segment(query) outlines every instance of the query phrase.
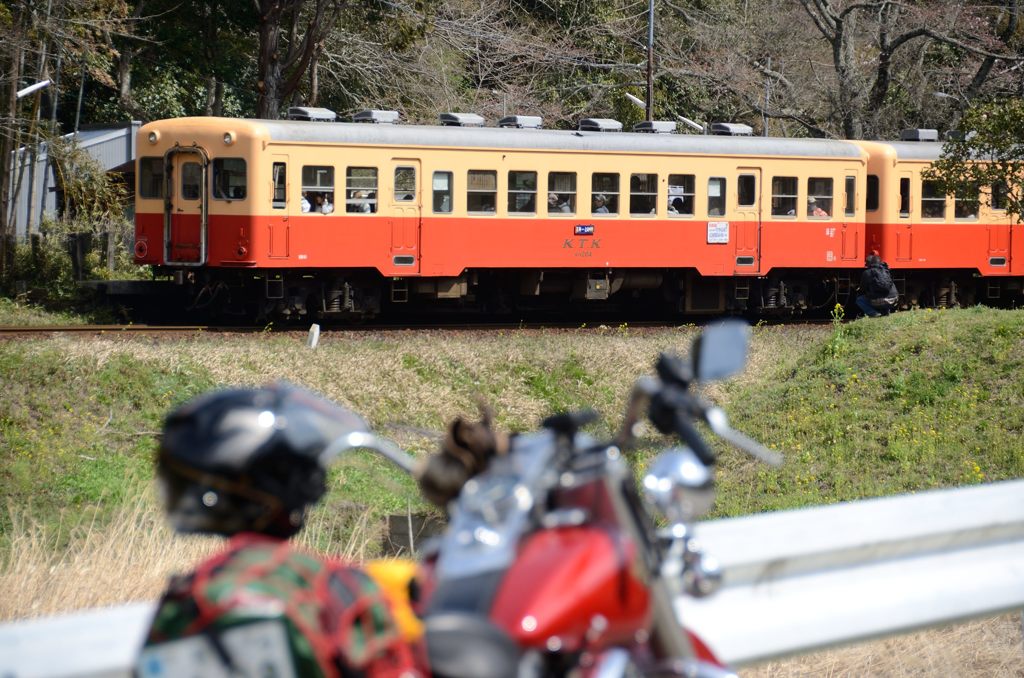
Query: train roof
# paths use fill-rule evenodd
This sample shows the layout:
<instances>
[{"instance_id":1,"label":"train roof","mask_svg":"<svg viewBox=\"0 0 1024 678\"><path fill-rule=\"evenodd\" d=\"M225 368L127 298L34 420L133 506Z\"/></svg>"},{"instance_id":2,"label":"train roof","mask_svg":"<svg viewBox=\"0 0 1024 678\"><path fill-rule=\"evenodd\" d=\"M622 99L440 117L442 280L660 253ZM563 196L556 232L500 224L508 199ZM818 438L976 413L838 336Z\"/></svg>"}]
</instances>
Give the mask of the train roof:
<instances>
[{"instance_id":1,"label":"train roof","mask_svg":"<svg viewBox=\"0 0 1024 678\"><path fill-rule=\"evenodd\" d=\"M657 134L624 132L594 132L567 130L520 129L320 122L245 120L256 130L263 127L272 142L370 144L428 147L469 147L531 150L535 149L610 152L669 153L707 154L712 155L859 158L863 157L862 149L846 141L822 139L797 139L766 137L736 137L709 135Z\"/></svg>"},{"instance_id":2,"label":"train roof","mask_svg":"<svg viewBox=\"0 0 1024 678\"><path fill-rule=\"evenodd\" d=\"M932 162L940 158L943 147L941 142L888 141L858 142L858 143L873 144L891 148L894 152L897 160L921 161Z\"/></svg>"},{"instance_id":3,"label":"train roof","mask_svg":"<svg viewBox=\"0 0 1024 678\"><path fill-rule=\"evenodd\" d=\"M674 135L620 132L593 132L581 131L398 125L373 125L353 123L320 124L291 121L267 121L263 123L273 141L339 143L365 143L410 146L495 148L620 152L798 156L821 157L861 157L861 151L853 145L839 141L816 139L794 139L697 135Z\"/></svg>"}]
</instances>

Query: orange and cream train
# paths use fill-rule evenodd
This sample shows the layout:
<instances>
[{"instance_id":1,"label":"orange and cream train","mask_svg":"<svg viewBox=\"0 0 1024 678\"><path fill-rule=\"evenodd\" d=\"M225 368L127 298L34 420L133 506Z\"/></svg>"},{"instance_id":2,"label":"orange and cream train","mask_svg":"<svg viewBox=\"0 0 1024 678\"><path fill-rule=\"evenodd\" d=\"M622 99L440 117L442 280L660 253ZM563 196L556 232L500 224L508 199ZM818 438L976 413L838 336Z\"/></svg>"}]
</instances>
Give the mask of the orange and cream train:
<instances>
[{"instance_id":1,"label":"orange and cream train","mask_svg":"<svg viewBox=\"0 0 1024 678\"><path fill-rule=\"evenodd\" d=\"M738 312L791 314L852 304L866 254L876 249L893 271L904 307L1017 302L1024 274L1024 234L1002 209L1001 188L981 187L984 196L941 196L921 174L942 150L938 142L874 142L648 133L182 117L143 125L138 136L135 260L180 283L196 308L261 317L355 318L416 308L515 309L652 304L681 314Z\"/></svg>"}]
</instances>

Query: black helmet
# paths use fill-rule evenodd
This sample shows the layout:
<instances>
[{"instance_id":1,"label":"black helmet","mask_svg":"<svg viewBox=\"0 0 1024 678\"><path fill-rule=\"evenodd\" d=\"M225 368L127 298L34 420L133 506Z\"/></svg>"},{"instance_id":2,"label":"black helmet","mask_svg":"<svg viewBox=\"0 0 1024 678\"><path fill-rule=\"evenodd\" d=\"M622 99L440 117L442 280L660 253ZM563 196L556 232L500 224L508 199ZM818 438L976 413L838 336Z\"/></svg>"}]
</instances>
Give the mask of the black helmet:
<instances>
[{"instance_id":1,"label":"black helmet","mask_svg":"<svg viewBox=\"0 0 1024 678\"><path fill-rule=\"evenodd\" d=\"M307 508L318 500L325 491L326 470L320 454L334 441L352 431L368 431L365 422L353 413L299 387L281 382L261 388L243 388L214 391L197 397L169 414L165 421L157 459L157 471L170 519L178 531L229 535L249 531L286 538L301 529Z\"/></svg>"}]
</instances>

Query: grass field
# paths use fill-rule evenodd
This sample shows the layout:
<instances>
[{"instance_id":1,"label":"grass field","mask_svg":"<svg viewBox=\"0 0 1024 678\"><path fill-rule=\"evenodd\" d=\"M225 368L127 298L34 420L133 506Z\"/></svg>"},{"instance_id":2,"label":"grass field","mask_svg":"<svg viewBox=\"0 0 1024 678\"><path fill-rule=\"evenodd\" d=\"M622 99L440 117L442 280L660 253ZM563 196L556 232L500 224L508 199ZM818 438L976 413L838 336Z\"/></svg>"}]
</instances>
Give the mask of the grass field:
<instances>
[{"instance_id":1,"label":"grass field","mask_svg":"<svg viewBox=\"0 0 1024 678\"><path fill-rule=\"evenodd\" d=\"M210 540L175 537L164 527L152 495L152 456L162 416L173 406L213 386L287 379L314 389L364 415L374 427L420 456L434 449L446 422L458 414L473 414L478 396L492 403L502 428L529 431L549 412L590 405L605 416L593 430L600 436L618 426L625 397L636 377L649 372L660 350L685 351L697 329L690 327L652 331L623 326L567 332L519 330L496 334L445 332L329 332L314 351L298 335L264 334L240 337L203 334L174 339L62 337L0 342L0 485L7 505L0 515L0 620L156 596L169 572L184 569L214 545ZM885 319L814 327L755 327L748 370L738 378L708 388L708 395L726 407L735 426L786 454L786 465L775 471L723 448L715 517L1024 477L1024 373L1024 312L970 309L901 313ZM1019 625L1002 618L820 654L752 670L758 676L823 675L1019 675L1024 669ZM356 558L373 555L381 543L382 515L428 511L410 482L370 456L343 458L305 538L311 546ZM636 458L638 465L664 442L650 434ZM16 324L22 309L0 304L0 323Z\"/></svg>"}]
</instances>

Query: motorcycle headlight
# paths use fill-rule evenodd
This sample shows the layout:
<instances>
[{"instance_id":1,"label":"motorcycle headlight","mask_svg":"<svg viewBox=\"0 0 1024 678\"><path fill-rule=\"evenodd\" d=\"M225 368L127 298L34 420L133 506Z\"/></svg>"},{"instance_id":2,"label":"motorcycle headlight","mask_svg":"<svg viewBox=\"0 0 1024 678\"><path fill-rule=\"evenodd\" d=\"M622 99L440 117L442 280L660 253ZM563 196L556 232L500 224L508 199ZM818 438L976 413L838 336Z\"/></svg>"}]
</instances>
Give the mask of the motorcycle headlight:
<instances>
[{"instance_id":1,"label":"motorcycle headlight","mask_svg":"<svg viewBox=\"0 0 1024 678\"><path fill-rule=\"evenodd\" d=\"M671 523L686 523L705 515L711 508L714 498L714 477L712 471L698 459L694 452L688 447L679 447L666 450L659 454L651 464L643 479L643 490L645 496L651 504L658 508Z\"/></svg>"}]
</instances>

